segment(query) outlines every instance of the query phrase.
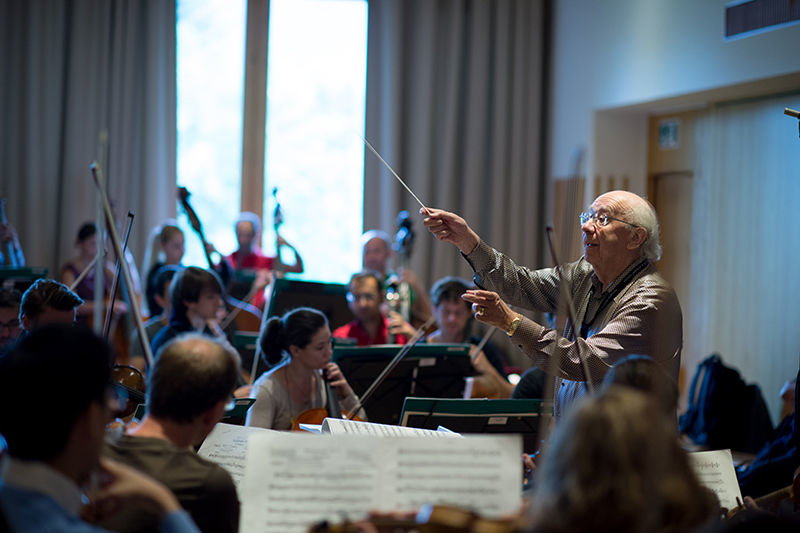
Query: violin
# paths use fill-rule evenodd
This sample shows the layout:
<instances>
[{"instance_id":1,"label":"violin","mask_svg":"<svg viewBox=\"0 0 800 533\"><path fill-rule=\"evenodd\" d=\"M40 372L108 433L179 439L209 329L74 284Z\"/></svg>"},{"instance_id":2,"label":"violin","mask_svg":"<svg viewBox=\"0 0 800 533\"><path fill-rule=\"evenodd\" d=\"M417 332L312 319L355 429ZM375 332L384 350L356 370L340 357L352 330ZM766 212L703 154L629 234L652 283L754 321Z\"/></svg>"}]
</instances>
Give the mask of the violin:
<instances>
[{"instance_id":1,"label":"violin","mask_svg":"<svg viewBox=\"0 0 800 533\"><path fill-rule=\"evenodd\" d=\"M115 418L121 418L126 420L134 414L138 405L145 403L145 379L141 371L132 366L126 365L116 365L112 368L111 379L115 388L123 390L127 396L127 401L125 407L118 412L113 414Z\"/></svg>"},{"instance_id":2,"label":"violin","mask_svg":"<svg viewBox=\"0 0 800 533\"><path fill-rule=\"evenodd\" d=\"M327 376L327 369L323 369L323 378L325 386L325 392L326 400L324 408L310 409L302 412L292 420L292 431L301 431L300 424L304 424L317 425L322 424L325 418L346 418L359 421L364 421L358 417L349 418L351 413L342 410L337 396Z\"/></svg>"},{"instance_id":3,"label":"violin","mask_svg":"<svg viewBox=\"0 0 800 533\"><path fill-rule=\"evenodd\" d=\"M356 522L345 521L341 524L331 524L323 522L311 526L308 533L469 533L518 533L526 530L524 520L519 516L497 519L487 519L470 510L448 505L424 505L414 517L403 513L374 513L368 519Z\"/></svg>"}]
</instances>

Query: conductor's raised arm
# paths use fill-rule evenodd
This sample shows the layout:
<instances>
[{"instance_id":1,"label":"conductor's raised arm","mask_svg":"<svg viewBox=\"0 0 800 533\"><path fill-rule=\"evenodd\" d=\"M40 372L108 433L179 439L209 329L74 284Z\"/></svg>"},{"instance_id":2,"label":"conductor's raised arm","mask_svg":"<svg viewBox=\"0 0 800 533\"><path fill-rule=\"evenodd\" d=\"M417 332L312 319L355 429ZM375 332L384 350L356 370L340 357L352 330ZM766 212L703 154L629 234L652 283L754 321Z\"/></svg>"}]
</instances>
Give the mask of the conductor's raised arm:
<instances>
[{"instance_id":1,"label":"conductor's raised arm","mask_svg":"<svg viewBox=\"0 0 800 533\"><path fill-rule=\"evenodd\" d=\"M468 255L476 248L480 241L480 237L472 230L464 219L457 214L438 209L430 208L420 209L420 214L427 215L423 220L425 227L438 239L455 245L464 255Z\"/></svg>"}]
</instances>

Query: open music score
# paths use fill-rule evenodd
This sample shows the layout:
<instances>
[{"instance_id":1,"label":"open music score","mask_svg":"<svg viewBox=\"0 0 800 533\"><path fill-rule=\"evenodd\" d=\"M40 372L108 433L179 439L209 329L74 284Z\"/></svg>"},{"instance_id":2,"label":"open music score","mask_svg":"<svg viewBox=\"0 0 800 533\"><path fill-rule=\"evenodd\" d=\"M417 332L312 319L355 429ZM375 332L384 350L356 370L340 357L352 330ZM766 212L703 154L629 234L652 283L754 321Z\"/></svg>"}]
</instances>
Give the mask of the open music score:
<instances>
[{"instance_id":1,"label":"open music score","mask_svg":"<svg viewBox=\"0 0 800 533\"><path fill-rule=\"evenodd\" d=\"M721 506L729 510L736 508L743 499L734 468L731 451L727 449L709 451L693 452L688 454L690 465L700 483L717 495Z\"/></svg>"},{"instance_id":2,"label":"open music score","mask_svg":"<svg viewBox=\"0 0 800 533\"><path fill-rule=\"evenodd\" d=\"M310 524L326 519L339 521L344 514L350 519L364 517L369 510L415 510L425 503L457 505L473 509L487 517L498 517L516 512L520 504L520 471L521 439L517 436L476 436L457 438L384 437L363 435L318 435L282 432L218 424L200 450L200 455L221 465L234 475L242 508L240 531L250 533L282 533L305 532Z\"/></svg>"}]
</instances>

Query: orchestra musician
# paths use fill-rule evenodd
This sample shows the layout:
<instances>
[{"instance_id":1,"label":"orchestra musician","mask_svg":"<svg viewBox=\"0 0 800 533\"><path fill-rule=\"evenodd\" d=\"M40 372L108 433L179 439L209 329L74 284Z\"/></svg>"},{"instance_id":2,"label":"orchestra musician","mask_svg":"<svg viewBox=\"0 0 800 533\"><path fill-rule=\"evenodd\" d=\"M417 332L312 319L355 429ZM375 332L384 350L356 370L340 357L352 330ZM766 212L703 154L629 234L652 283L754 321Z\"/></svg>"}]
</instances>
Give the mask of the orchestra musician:
<instances>
[{"instance_id":1,"label":"orchestra musician","mask_svg":"<svg viewBox=\"0 0 800 533\"><path fill-rule=\"evenodd\" d=\"M170 490L151 478L129 467L100 457L106 426L113 411L119 407L119 399L110 385L111 353L107 344L87 329L63 324L51 324L38 329L20 340L11 351L0 355L0 433L6 438L11 459L0 490L0 508L11 530L17 533L56 531L64 533L90 533L106 531L85 522L81 517L81 503L87 495L96 513L112 512L134 501L148 503L159 517L159 531L173 533L195 533L199 531ZM47 420L39 423L31 420L31 413L50 413ZM30 394L31 383L36 383L42 393ZM20 398L24 398L25 408L20 408Z\"/></svg>"},{"instance_id":2,"label":"orchestra musician","mask_svg":"<svg viewBox=\"0 0 800 533\"><path fill-rule=\"evenodd\" d=\"M361 236L362 248L362 265L365 270L377 272L384 288L390 283L400 282L407 283L409 288L409 293L411 316L403 318L413 324L421 325L431 316L431 306L426 291L419 281L414 271L407 267L399 268L395 273L390 266L391 261L394 256L391 239L387 233L381 230L368 230Z\"/></svg>"},{"instance_id":3,"label":"orchestra musician","mask_svg":"<svg viewBox=\"0 0 800 533\"><path fill-rule=\"evenodd\" d=\"M92 222L85 222L78 230L75 243L77 255L65 263L61 268L60 280L67 286L71 286L86 268L90 269L78 283L74 291L84 302L77 309L77 323L88 324L94 312L95 306L94 298L95 294L96 266L90 267L97 260L98 242L98 233L96 224ZM114 275L113 265L102 257L98 260L103 264L103 298L109 298ZM128 307L126 303L117 298L114 302L113 312L118 317L127 313Z\"/></svg>"},{"instance_id":4,"label":"orchestra musician","mask_svg":"<svg viewBox=\"0 0 800 533\"><path fill-rule=\"evenodd\" d=\"M239 358L213 339L194 333L185 333L165 344L149 375L146 397L147 413L139 425L117 439L107 442L105 456L131 466L156 479L174 492L180 503L189 513L201 531L209 533L237 533L239 523L239 502L233 480L224 468L197 455L193 448L200 445L219 421L231 399L238 378ZM153 531L157 519L144 505L123 510L102 523L104 527L119 532Z\"/></svg>"},{"instance_id":5,"label":"orchestra musician","mask_svg":"<svg viewBox=\"0 0 800 533\"><path fill-rule=\"evenodd\" d=\"M76 310L83 303L82 299L65 285L55 280L42 278L35 281L22 295L19 315L21 324L25 332L29 333L39 327L49 324L74 324L76 320Z\"/></svg>"},{"instance_id":6,"label":"orchestra musician","mask_svg":"<svg viewBox=\"0 0 800 533\"><path fill-rule=\"evenodd\" d=\"M169 325L169 317L171 308L170 293L170 287L171 281L175 275L182 267L175 265L164 265L157 272L155 278L155 288L158 290L152 295L154 300L162 310L160 314L149 319L144 325L145 330L148 339L152 340L158 333L161 329ZM129 352L130 364L140 370L145 370L144 352L141 344L139 340L139 333L135 329L131 337Z\"/></svg>"},{"instance_id":7,"label":"orchestra musician","mask_svg":"<svg viewBox=\"0 0 800 533\"><path fill-rule=\"evenodd\" d=\"M160 268L165 265L181 265L185 249L185 234L177 225L177 221L170 220L157 227L151 232L149 245L146 251L142 271L146 272L145 285L145 290L147 309L147 316L151 317L160 315L163 311L155 299L156 288L155 278Z\"/></svg>"},{"instance_id":8,"label":"orchestra musician","mask_svg":"<svg viewBox=\"0 0 800 533\"><path fill-rule=\"evenodd\" d=\"M289 248L293 252L295 260L293 264L282 264L279 253L276 257L266 256L260 248L261 236L261 219L253 212L242 212L235 224L235 230L238 248L225 259L234 270L256 273L256 277L250 290L254 294L251 303L260 309L264 309L265 301L263 290L271 281L273 272L283 272L300 273L304 272L303 260L296 248L284 239L280 234L276 234L278 251L283 247ZM246 294L231 294L238 298L243 298Z\"/></svg>"},{"instance_id":9,"label":"orchestra musician","mask_svg":"<svg viewBox=\"0 0 800 533\"><path fill-rule=\"evenodd\" d=\"M351 322L336 329L333 333L333 337L355 339L358 346L366 346L389 343L390 336L394 337L394 344L405 344L415 331L413 327L402 319L398 314L390 312L385 315L380 307L384 301L384 289L376 271L363 271L352 275L348 285L347 299L348 306L355 318Z\"/></svg>"},{"instance_id":10,"label":"orchestra musician","mask_svg":"<svg viewBox=\"0 0 800 533\"><path fill-rule=\"evenodd\" d=\"M25 257L19 239L17 232L13 225L5 223L0 219L0 266L20 268L25 266Z\"/></svg>"},{"instance_id":11,"label":"orchestra musician","mask_svg":"<svg viewBox=\"0 0 800 533\"><path fill-rule=\"evenodd\" d=\"M514 343L547 373L551 362L560 381L555 398L555 415L560 416L571 401L587 392L582 356L589 370L592 381L600 381L614 362L631 353L649 355L677 382L682 342L681 308L674 290L657 272L653 264L661 255L657 217L653 206L637 195L626 191L614 191L600 195L580 217L585 254L577 261L563 266L568 292L575 303L577 328L568 324L563 336L513 311L506 303L545 312L557 312L561 277L556 269L550 268L533 271L519 265L483 241L459 215L441 210L428 208L424 223L436 238L456 245L475 271L475 283L483 289L466 292L464 299L472 304L477 319L506 331Z\"/></svg>"},{"instance_id":12,"label":"orchestra musician","mask_svg":"<svg viewBox=\"0 0 800 533\"><path fill-rule=\"evenodd\" d=\"M460 297L473 287L468 281L455 277L445 277L436 281L432 287L430 295L438 328L425 339L430 343L469 343L473 345L473 351L476 351L481 341L479 337L470 335L471 309L469 304ZM495 398L509 398L515 387L506 379L503 357L488 341L482 350L472 355L472 366L481 374L475 377L475 392Z\"/></svg>"},{"instance_id":13,"label":"orchestra musician","mask_svg":"<svg viewBox=\"0 0 800 533\"><path fill-rule=\"evenodd\" d=\"M254 385L256 401L248 411L246 425L279 430L290 430L299 416L306 411L328 407L325 382L326 378L343 410L352 410L358 404L358 400L337 365L331 362L332 350L332 338L327 319L321 312L310 308L298 308L287 313L282 317L273 317L267 321L259 339L260 355L271 368L260 377ZM356 414L365 419L363 410Z\"/></svg>"}]
</instances>

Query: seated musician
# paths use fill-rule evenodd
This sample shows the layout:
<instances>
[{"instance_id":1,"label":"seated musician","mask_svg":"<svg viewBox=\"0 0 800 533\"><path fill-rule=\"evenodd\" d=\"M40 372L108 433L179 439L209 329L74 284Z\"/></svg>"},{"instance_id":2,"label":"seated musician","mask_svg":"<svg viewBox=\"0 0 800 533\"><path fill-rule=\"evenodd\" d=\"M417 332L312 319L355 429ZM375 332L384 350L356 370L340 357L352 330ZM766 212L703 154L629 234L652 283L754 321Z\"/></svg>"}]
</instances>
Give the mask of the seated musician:
<instances>
[{"instance_id":1,"label":"seated musician","mask_svg":"<svg viewBox=\"0 0 800 533\"><path fill-rule=\"evenodd\" d=\"M438 328L426 338L429 343L471 343L476 349L481 340L478 336L470 336L470 329L472 316L471 304L460 298L466 291L475 287L467 281L456 277L445 277L436 281L431 289L431 299ZM473 395L506 398L510 397L514 387L506 378L504 361L497 349L487 342L479 353L472 354L473 366L481 374L475 378Z\"/></svg>"},{"instance_id":2,"label":"seated musician","mask_svg":"<svg viewBox=\"0 0 800 533\"><path fill-rule=\"evenodd\" d=\"M667 418L655 399L629 387L613 386L598 394L582 399L555 428L545 455L535 473L535 486L531 495L531 533L553 533L581 531L626 533L641 532L692 531L715 520L719 513L717 497L709 490L701 486L691 469L685 452L680 447L674 427L674 421Z\"/></svg>"},{"instance_id":3,"label":"seated musician","mask_svg":"<svg viewBox=\"0 0 800 533\"><path fill-rule=\"evenodd\" d=\"M21 298L19 291L7 288L0 288L0 349L10 343L20 335L22 331L19 317L19 313Z\"/></svg>"},{"instance_id":4,"label":"seated musician","mask_svg":"<svg viewBox=\"0 0 800 533\"><path fill-rule=\"evenodd\" d=\"M174 533L198 531L188 514L183 510L172 492L156 481L127 466L100 457L107 422L119 404L109 384L111 353L107 344L86 329L62 324L51 324L38 329L25 337L9 352L0 356L0 432L7 440L11 460L0 490L0 507L11 531L18 533L38 532L85 533L106 531L81 520L81 502L86 495L95 505L95 511L102 512L135 501L148 503L159 517L159 531ZM38 423L31 419L32 413L49 413L47 422ZM30 394L31 383L37 383L39 394Z\"/></svg>"},{"instance_id":5,"label":"seated musician","mask_svg":"<svg viewBox=\"0 0 800 533\"><path fill-rule=\"evenodd\" d=\"M253 292L252 304L260 309L264 309L265 301L263 290L271 281L273 271L283 272L300 273L304 271L303 261L297 250L281 236L277 235L277 244L279 249L284 246L292 250L295 258L295 264L285 264L281 262L280 255L273 257L266 256L260 248L261 236L261 219L253 212L242 212L235 224L235 230L238 247L233 253L227 256L226 260L234 270L252 272L256 276L252 287L248 290ZM248 291L239 291L230 293L237 298L244 298Z\"/></svg>"},{"instance_id":6,"label":"seated musician","mask_svg":"<svg viewBox=\"0 0 800 533\"><path fill-rule=\"evenodd\" d=\"M160 330L151 341L151 347L154 354L171 339L183 333L192 332L201 332L224 341L224 334L219 328L217 321L218 314L223 305L224 290L221 282L216 273L197 267L188 267L175 274L170 285L170 299L171 307L168 325Z\"/></svg>"},{"instance_id":7,"label":"seated musician","mask_svg":"<svg viewBox=\"0 0 800 533\"><path fill-rule=\"evenodd\" d=\"M326 388L324 379L328 380L343 411L357 407L358 400L337 365L332 362L331 334L326 317L319 311L309 308L298 308L287 313L282 317L273 317L266 324L259 338L260 353L266 364L273 367L259 378L254 385L256 401L248 412L246 425L281 430L289 430L296 424L298 416L310 410L328 408ZM356 414L361 418L365 418L363 410ZM323 379L322 370L327 375Z\"/></svg>"},{"instance_id":8,"label":"seated musician","mask_svg":"<svg viewBox=\"0 0 800 533\"><path fill-rule=\"evenodd\" d=\"M182 268L177 265L164 265L157 272L154 285L157 290L153 295L154 300L162 311L159 315L151 317L144 325L145 331L147 335L147 342L151 342L161 329L169 325L169 318L171 307L169 290L171 282L176 273ZM134 329L131 338L129 352L130 364L142 370L145 370L144 356L144 350L139 340L139 335L138 330Z\"/></svg>"},{"instance_id":9,"label":"seated musician","mask_svg":"<svg viewBox=\"0 0 800 533\"><path fill-rule=\"evenodd\" d=\"M161 267L165 265L180 265L185 251L185 237L183 232L177 225L177 221L171 220L157 227L151 232L149 245L145 255L142 272L146 272L145 283L145 290L147 309L147 316L153 317L161 314L163 310L155 299L155 295L158 291L156 285L156 276Z\"/></svg>"},{"instance_id":10,"label":"seated musician","mask_svg":"<svg viewBox=\"0 0 800 533\"><path fill-rule=\"evenodd\" d=\"M221 466L199 457L192 449L203 441L220 419L231 397L238 376L239 360L213 339L197 334L180 335L165 345L148 377L147 398L147 415L131 432L108 444L104 455L135 468L153 477L171 490L202 531L210 533L237 533L239 519L239 503L233 479ZM157 519L145 508L130 508L103 522L103 527L120 532L151 531Z\"/></svg>"},{"instance_id":11,"label":"seated musician","mask_svg":"<svg viewBox=\"0 0 800 533\"><path fill-rule=\"evenodd\" d=\"M355 339L358 346L366 346L382 344L405 344L414 332L413 327L406 323L396 314L384 313L381 308L384 301L384 290L381 281L376 273L372 271L363 271L353 275L350 280L347 294L348 306L355 318L349 323L336 329L333 333L333 337Z\"/></svg>"},{"instance_id":12,"label":"seated musician","mask_svg":"<svg viewBox=\"0 0 800 533\"><path fill-rule=\"evenodd\" d=\"M82 299L65 285L55 280L42 278L36 281L23 293L19 313L20 321L24 330L30 332L37 328L47 324L61 323L66 324L74 324L76 319L76 309L83 303Z\"/></svg>"},{"instance_id":13,"label":"seated musician","mask_svg":"<svg viewBox=\"0 0 800 533\"><path fill-rule=\"evenodd\" d=\"M362 264L364 269L377 272L384 287L401 282L409 284L409 295L411 316L407 317L414 325L420 325L429 319L431 313L431 306L426 291L419 281L415 273L409 268L399 268L396 273L390 266L391 260L394 254L390 237L386 232L379 230L369 230L362 235Z\"/></svg>"},{"instance_id":14,"label":"seated musician","mask_svg":"<svg viewBox=\"0 0 800 533\"><path fill-rule=\"evenodd\" d=\"M97 227L94 222L87 222L80 227L77 234L75 244L77 255L69 260L61 267L60 281L70 287L88 267L88 272L78 283L73 291L85 301L77 309L78 323L88 324L94 312L95 281L97 269L89 266L96 262L98 245L98 234ZM103 298L109 298L114 275L113 265L102 257L100 261L103 266ZM117 299L114 303L114 314L118 316L127 313L128 307L124 302Z\"/></svg>"}]
</instances>

